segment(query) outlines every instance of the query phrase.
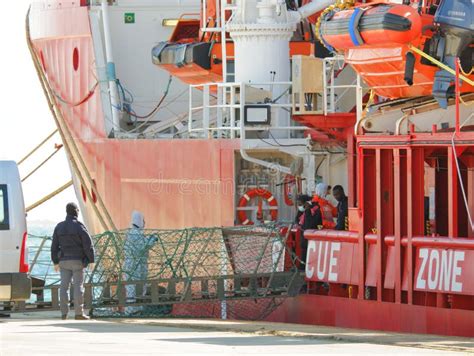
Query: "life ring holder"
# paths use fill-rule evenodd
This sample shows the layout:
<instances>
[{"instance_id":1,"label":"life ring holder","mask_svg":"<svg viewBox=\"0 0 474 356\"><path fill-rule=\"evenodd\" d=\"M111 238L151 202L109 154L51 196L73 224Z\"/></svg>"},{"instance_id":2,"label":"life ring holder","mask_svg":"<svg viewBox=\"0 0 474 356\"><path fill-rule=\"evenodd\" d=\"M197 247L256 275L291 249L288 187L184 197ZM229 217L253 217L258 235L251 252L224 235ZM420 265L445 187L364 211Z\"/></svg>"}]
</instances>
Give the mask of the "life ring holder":
<instances>
[{"instance_id":1,"label":"life ring holder","mask_svg":"<svg viewBox=\"0 0 474 356\"><path fill-rule=\"evenodd\" d=\"M243 208L245 208L250 201L254 198L259 197L264 198L267 202L270 208L270 214L272 221L276 221L278 217L278 202L270 191L260 188L256 188L248 191L240 198L238 205L238 211L237 216L240 224L245 225L252 225L255 223L249 219L246 212Z\"/></svg>"},{"instance_id":2,"label":"life ring holder","mask_svg":"<svg viewBox=\"0 0 474 356\"><path fill-rule=\"evenodd\" d=\"M292 175L288 174L285 178L283 183L284 197L285 204L288 206L293 206L295 205L295 201L294 197L290 197L291 194L294 186L296 186L296 187L298 194L301 192L302 185L301 184L301 179Z\"/></svg>"}]
</instances>

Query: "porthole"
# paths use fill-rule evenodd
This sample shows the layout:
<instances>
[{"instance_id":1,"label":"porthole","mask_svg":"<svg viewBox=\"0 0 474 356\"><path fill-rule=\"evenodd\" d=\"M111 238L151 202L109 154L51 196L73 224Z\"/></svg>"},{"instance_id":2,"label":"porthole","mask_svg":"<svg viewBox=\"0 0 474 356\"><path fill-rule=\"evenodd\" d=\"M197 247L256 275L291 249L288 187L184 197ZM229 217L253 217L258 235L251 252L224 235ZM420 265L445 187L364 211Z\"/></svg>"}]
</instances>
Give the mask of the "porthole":
<instances>
[{"instance_id":1,"label":"porthole","mask_svg":"<svg viewBox=\"0 0 474 356\"><path fill-rule=\"evenodd\" d=\"M77 71L79 66L79 52L76 46L73 51L73 65L74 71Z\"/></svg>"}]
</instances>

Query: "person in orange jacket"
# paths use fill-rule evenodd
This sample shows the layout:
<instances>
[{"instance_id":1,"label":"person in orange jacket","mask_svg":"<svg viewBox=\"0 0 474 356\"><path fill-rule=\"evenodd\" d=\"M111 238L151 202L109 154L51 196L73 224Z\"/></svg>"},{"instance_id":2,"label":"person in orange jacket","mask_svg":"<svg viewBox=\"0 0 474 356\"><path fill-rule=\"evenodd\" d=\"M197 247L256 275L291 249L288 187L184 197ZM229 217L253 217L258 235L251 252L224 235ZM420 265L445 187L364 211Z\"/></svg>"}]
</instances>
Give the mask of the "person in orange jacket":
<instances>
[{"instance_id":1,"label":"person in orange jacket","mask_svg":"<svg viewBox=\"0 0 474 356\"><path fill-rule=\"evenodd\" d=\"M326 198L328 189L328 185L324 183L319 183L316 187L315 195L313 197L312 201L318 203L320 207L323 221L323 228L329 229L333 229L336 227L336 223L334 222L334 218L337 217L337 208L332 205Z\"/></svg>"}]
</instances>

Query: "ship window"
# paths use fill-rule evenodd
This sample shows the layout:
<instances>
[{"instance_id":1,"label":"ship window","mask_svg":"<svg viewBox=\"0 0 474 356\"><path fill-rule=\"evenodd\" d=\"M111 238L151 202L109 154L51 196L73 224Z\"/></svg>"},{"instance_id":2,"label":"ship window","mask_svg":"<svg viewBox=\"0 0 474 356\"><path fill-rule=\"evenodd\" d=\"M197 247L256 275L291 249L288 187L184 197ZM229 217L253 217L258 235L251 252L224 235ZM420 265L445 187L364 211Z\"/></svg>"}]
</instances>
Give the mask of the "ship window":
<instances>
[{"instance_id":1,"label":"ship window","mask_svg":"<svg viewBox=\"0 0 474 356\"><path fill-rule=\"evenodd\" d=\"M7 186L5 185L0 185L0 230L9 230L9 216L8 201Z\"/></svg>"},{"instance_id":2,"label":"ship window","mask_svg":"<svg viewBox=\"0 0 474 356\"><path fill-rule=\"evenodd\" d=\"M167 27L176 27L179 21L179 19L163 19L162 22L162 26Z\"/></svg>"},{"instance_id":3,"label":"ship window","mask_svg":"<svg viewBox=\"0 0 474 356\"><path fill-rule=\"evenodd\" d=\"M77 71L79 66L79 53L77 47L75 47L73 51L73 67L75 71Z\"/></svg>"}]
</instances>

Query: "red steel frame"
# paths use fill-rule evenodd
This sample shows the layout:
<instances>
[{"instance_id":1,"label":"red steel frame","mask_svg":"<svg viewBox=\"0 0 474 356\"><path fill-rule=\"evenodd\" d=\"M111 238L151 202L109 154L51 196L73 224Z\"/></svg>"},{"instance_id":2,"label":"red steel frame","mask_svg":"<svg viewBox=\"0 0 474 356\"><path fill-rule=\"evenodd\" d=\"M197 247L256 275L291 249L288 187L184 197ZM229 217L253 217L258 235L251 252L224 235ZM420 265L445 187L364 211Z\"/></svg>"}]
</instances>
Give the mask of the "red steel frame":
<instances>
[{"instance_id":1,"label":"red steel frame","mask_svg":"<svg viewBox=\"0 0 474 356\"><path fill-rule=\"evenodd\" d=\"M459 234L460 210L464 203L460 194L459 183L455 160L456 156L468 167L467 182L468 202L471 212L474 205L473 174L474 132L459 132L456 136L456 142L460 142L460 148L456 147L456 153L451 144L452 133L411 134L405 137L396 136L386 137L362 136L358 137L360 168L358 176L360 208L364 213L364 217L376 215L379 226L376 230L377 242L377 271L378 283L382 282L383 252L381 245L383 238L393 233L396 261L401 261L401 245L406 245L408 282L407 303L413 305L413 259L414 236L424 236L424 183L425 153L431 154L435 148L443 150L447 153L448 192L446 204L448 205L448 230L449 240L433 240L429 238L416 238L419 245L423 241L427 246L449 248L473 248L474 240L468 242L456 238ZM376 191L363 189L368 185L364 184L368 177L371 185L370 175L367 170L373 169L371 159L365 158L375 151ZM396 263L395 301L401 301L401 263ZM359 233L360 239L369 232L369 227L363 220ZM393 193L393 204L382 204L387 197L387 192ZM466 237L473 237L472 229L468 228ZM382 295L379 287L376 300L381 300ZM385 176L391 174L393 169L393 182ZM359 288L364 286L363 279L359 279ZM438 306L444 305L438 295ZM383 197L382 181L385 189L385 196ZM474 301L468 309L474 309ZM363 252L363 247L359 246L359 252ZM365 267L361 262L360 271ZM406 181L406 189L402 182ZM375 203L365 205L366 202Z\"/></svg>"},{"instance_id":2,"label":"red steel frame","mask_svg":"<svg viewBox=\"0 0 474 356\"><path fill-rule=\"evenodd\" d=\"M456 121L454 132L438 132L435 124L431 133L416 133L413 124L408 135L360 135L355 138L350 132L347 139L349 183L349 225L352 231L312 230L303 233L310 243L306 264L309 294L287 302L269 318L270 320L411 332L466 336L474 337L474 262L474 236L460 188L460 177L467 192L467 208L474 217L474 131L461 130L459 115L459 86L456 84ZM439 159L442 163L435 176L435 193L436 229L447 238L436 234L425 237L425 165L436 165ZM446 264L452 264L450 281L445 275L444 286L440 280L437 290L415 285L424 275L429 284L442 273L440 254L446 257ZM430 259L428 272L424 273L422 251L431 256L437 255L435 278L431 269L435 264ZM344 281L330 279L330 272L341 272L347 269L354 269ZM461 253L464 271L463 276L459 266L452 256ZM458 177L457 160L465 167L466 173ZM320 269L323 264L324 278L307 270ZM458 278L463 278L464 289L454 290L454 283L459 286ZM293 244L301 238L301 232L293 230ZM339 252L339 263L333 252ZM321 282L325 282L327 291L321 287ZM455 67L459 74L459 62ZM455 267L457 274L451 274Z\"/></svg>"},{"instance_id":3,"label":"red steel frame","mask_svg":"<svg viewBox=\"0 0 474 356\"><path fill-rule=\"evenodd\" d=\"M342 269L353 268L357 276L356 280L331 282L327 280L308 280L308 294L288 301L268 319L270 320L411 332L465 336L474 337L474 280L471 275L474 265L474 242L472 230L465 228L467 216L461 213L464 208L464 201L460 192L455 159L455 154L469 172L462 178L467 191L469 209L474 213L474 132L460 131L456 136L456 150L452 148L451 140L453 133L439 133L435 130L431 133L410 133L404 136L357 136L357 165L351 164L358 171L350 172L351 185L357 186L357 199L351 199L352 210L357 210L358 214L350 214L352 231L310 230L305 232L304 237L317 242L322 252L324 243L354 246L353 253L347 253L347 248L341 248L338 255ZM446 251L451 256L454 251L462 251L464 257L462 278L466 290L461 293L423 290L415 286L417 276L420 272L419 249ZM425 163L438 156L446 161L447 177L436 186L436 192L448 207L447 236L425 236L424 211L424 191ZM330 291L325 291L320 282L327 282ZM318 259L318 252L312 256Z\"/></svg>"},{"instance_id":4,"label":"red steel frame","mask_svg":"<svg viewBox=\"0 0 474 356\"><path fill-rule=\"evenodd\" d=\"M304 323L313 323L385 330L470 336L474 336L474 299L472 295L424 292L414 288L414 276L416 267L415 254L417 248L462 250L468 252L474 251L474 233L469 229L463 234L468 236L460 239L464 216L455 160L457 156L465 167L474 168L474 132L461 131L457 109L456 131L456 150L451 147L452 132L417 133L413 131L406 136L359 136L354 141L347 118L331 118L331 124L324 127L318 122L328 118L312 118L314 124L321 129L330 128L347 129L348 139L349 204L351 208L350 223L353 231L337 232L328 230L307 232L304 237L321 242L348 244L354 247L350 256L355 265L354 282L350 281L347 291L340 283L329 283L329 291L325 292L319 288L311 289L320 294L309 294L289 300L268 319ZM423 181L424 164L431 154L439 154L440 150L446 153L446 164L447 174L440 175L439 179L446 179L447 190L439 199L447 203L446 234L451 237L440 238L424 236L423 210L424 206ZM75 30L80 32L80 44L88 48L91 44L86 11L79 8L75 15L81 15L81 21L75 16ZM474 169L469 169L466 174L469 210L474 213ZM138 152L161 152L129 141L122 151L129 152L131 146ZM103 157L117 157L121 147L108 145ZM72 41L74 36L66 36L65 28L57 25L58 35ZM226 152L221 158L233 152L235 143L231 143L226 147L216 147L216 152L221 148L225 148ZM72 7L87 6L88 1L82 0L77 3L70 2ZM292 240L298 254L300 235ZM226 211L232 212L232 202L226 198ZM182 225L175 217L163 216L163 221L175 221ZM175 148L164 142L166 152L174 152ZM61 53L67 44L56 41ZM61 25L68 22L53 20L47 22ZM377 291L366 298L366 286L370 292ZM115 193L118 183L109 186ZM206 143L199 143L202 150L207 148ZM120 218L128 222L128 214ZM72 131L78 131L82 128L75 126ZM122 207L114 200L117 210ZM114 165L119 166L120 162L112 160ZM144 166L132 161L133 166ZM202 206L213 206L204 201ZM126 166L125 171L135 171ZM103 150L91 149L96 153ZM156 207L150 202L150 208ZM221 221L217 215L215 221ZM153 171L149 176L156 176ZM439 230L444 228L440 223ZM474 278L467 282L473 283Z\"/></svg>"}]
</instances>

